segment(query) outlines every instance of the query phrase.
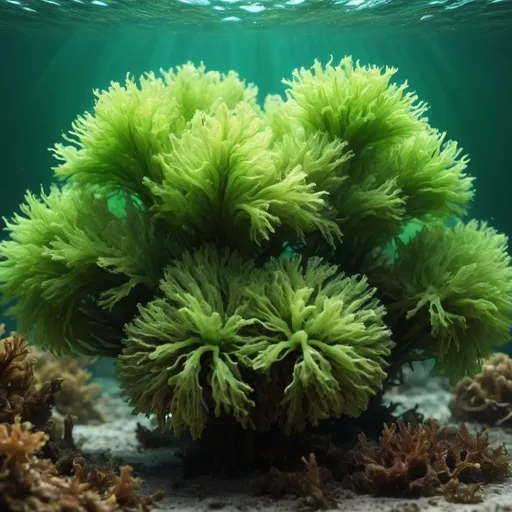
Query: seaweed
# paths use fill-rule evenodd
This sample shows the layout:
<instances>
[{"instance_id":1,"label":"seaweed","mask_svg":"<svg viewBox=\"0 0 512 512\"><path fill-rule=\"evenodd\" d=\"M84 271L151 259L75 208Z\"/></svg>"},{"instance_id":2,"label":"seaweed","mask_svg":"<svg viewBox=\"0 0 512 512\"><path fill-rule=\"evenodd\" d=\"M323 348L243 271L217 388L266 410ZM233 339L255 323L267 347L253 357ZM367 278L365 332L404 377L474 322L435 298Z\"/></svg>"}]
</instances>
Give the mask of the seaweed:
<instances>
[{"instance_id":1,"label":"seaweed","mask_svg":"<svg viewBox=\"0 0 512 512\"><path fill-rule=\"evenodd\" d=\"M258 493L264 494L268 494L275 498L281 498L288 494L300 496L298 504L300 510L311 510L328 509L336 506L336 499L334 494L325 488L325 484L332 478L330 472L325 468L319 467L315 455L311 453L308 458L302 456L302 461L304 465L303 471L289 472L284 472L274 467L269 470L267 474L254 481Z\"/></svg>"},{"instance_id":2,"label":"seaweed","mask_svg":"<svg viewBox=\"0 0 512 512\"><path fill-rule=\"evenodd\" d=\"M460 483L459 479L453 478L439 488L447 501L458 503L479 503L483 501L481 494L481 486L477 484L471 484L465 485Z\"/></svg>"},{"instance_id":3,"label":"seaweed","mask_svg":"<svg viewBox=\"0 0 512 512\"><path fill-rule=\"evenodd\" d=\"M86 472L84 460L76 457L73 463L73 477L59 476L56 466L48 459L40 458L36 456L48 440L48 436L44 432L32 430L33 426L28 422L22 423L18 415L12 425L0 424L0 510L7 512L21 512L28 510L39 512L84 512L93 510L97 512L110 512L133 511L148 512L152 504L160 500L163 496L161 492L141 497L136 494L142 483L141 479L132 477L132 468L128 466L121 466L119 476L109 473L108 486L93 485L92 472Z\"/></svg>"},{"instance_id":4,"label":"seaweed","mask_svg":"<svg viewBox=\"0 0 512 512\"><path fill-rule=\"evenodd\" d=\"M46 459L50 459L54 465L59 475L71 475L73 472L73 466L74 460L80 453L81 443L76 443L73 437L73 430L75 423L75 418L67 414L63 421L56 418L51 418L45 426L44 430L48 438L38 455Z\"/></svg>"},{"instance_id":5,"label":"seaweed","mask_svg":"<svg viewBox=\"0 0 512 512\"><path fill-rule=\"evenodd\" d=\"M13 423L15 418L19 415L23 421L28 421L37 428L42 428L51 417L52 409L55 404L55 396L62 388L63 380L58 377L49 379L36 388L34 380L34 369L36 362L35 358L31 355L25 339L14 333L6 338L0 340L0 423Z\"/></svg>"},{"instance_id":6,"label":"seaweed","mask_svg":"<svg viewBox=\"0 0 512 512\"><path fill-rule=\"evenodd\" d=\"M36 389L43 387L44 383L58 377L63 380L62 387L55 397L55 410L63 416L69 414L74 416L77 424L88 424L103 423L106 419L97 406L101 398L100 393L102 389L100 385L91 383L92 374L83 367L84 358L80 359L68 356L62 356L58 357L49 352L44 352L35 347L30 347L30 351L34 355L36 362L34 369L34 377Z\"/></svg>"},{"instance_id":7,"label":"seaweed","mask_svg":"<svg viewBox=\"0 0 512 512\"><path fill-rule=\"evenodd\" d=\"M445 491L451 500L463 495L476 496L476 488L456 493L459 484L476 484L501 481L509 474L510 457L503 445L492 449L489 444L489 432L485 430L472 435L464 424L457 428L441 428L438 422L429 418L423 425L412 426L400 420L390 426L385 425L378 444L370 443L364 433L360 435L358 447L345 455L344 464L346 474L344 482L347 486L359 493L368 493L377 496L389 496L410 497L431 496Z\"/></svg>"},{"instance_id":8,"label":"seaweed","mask_svg":"<svg viewBox=\"0 0 512 512\"><path fill-rule=\"evenodd\" d=\"M42 372L35 376L36 361L35 352L28 347L25 339L14 333L0 341L0 510L7 512L21 512L27 510L46 512L86 512L149 511L150 506L163 497L161 492L140 498L137 493L142 484L141 479L132 477L132 467L122 466L118 475L110 468L88 468L80 454L80 445L73 440L73 427L77 418L67 413L63 420L51 417L57 394L62 388L63 379L54 376L56 372ZM82 396L92 397L85 385ZM75 383L84 382L80 377Z\"/></svg>"},{"instance_id":9,"label":"seaweed","mask_svg":"<svg viewBox=\"0 0 512 512\"><path fill-rule=\"evenodd\" d=\"M454 395L449 405L453 417L458 421L467 421L490 425L512 426L512 361L507 354L497 353L484 362L480 372L473 377L465 377L454 386Z\"/></svg>"},{"instance_id":10,"label":"seaweed","mask_svg":"<svg viewBox=\"0 0 512 512\"><path fill-rule=\"evenodd\" d=\"M115 356L123 395L136 412L157 417L161 427L170 426L177 435L186 430L196 439L204 433L208 422L229 414L244 428L262 432L277 425L287 435L341 417L359 417L403 363L435 359L435 370L454 379L471 372L496 344L508 342L512 315L512 260L508 252L508 237L476 219L447 226L446 218L464 219L474 195L473 178L466 173L469 160L457 143L429 124L426 105L407 85L394 82L395 68L361 64L348 56L337 63L315 61L310 69L295 69L286 81L285 97L270 95L262 106L256 100L256 88L245 84L233 70L224 75L192 63L111 83L107 90L96 90L94 110L78 116L52 151L57 161L49 188L36 194L28 190L19 211L5 221L7 234L0 244L0 302L34 344L60 355Z\"/></svg>"}]
</instances>

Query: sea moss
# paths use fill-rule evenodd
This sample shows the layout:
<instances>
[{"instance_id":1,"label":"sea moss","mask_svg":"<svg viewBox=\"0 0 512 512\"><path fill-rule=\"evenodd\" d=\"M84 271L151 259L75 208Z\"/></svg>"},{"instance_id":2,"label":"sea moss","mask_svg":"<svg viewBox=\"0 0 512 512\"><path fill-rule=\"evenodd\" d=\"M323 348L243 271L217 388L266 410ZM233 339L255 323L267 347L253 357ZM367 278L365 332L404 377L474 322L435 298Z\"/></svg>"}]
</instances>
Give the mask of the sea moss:
<instances>
[{"instance_id":1,"label":"sea moss","mask_svg":"<svg viewBox=\"0 0 512 512\"><path fill-rule=\"evenodd\" d=\"M507 342L512 321L512 271L506 237L484 223L463 220L474 194L472 178L466 173L469 160L457 143L428 123L427 107L407 85L392 82L396 69L365 66L346 57L339 64L315 62L311 69L297 69L286 82L286 97L269 97L263 108L256 104L256 87L245 83L233 72L223 75L189 63L156 76L152 72L96 92L94 110L78 117L63 142L54 146L56 184L39 196L28 191L20 212L6 222L8 238L0 244L0 293L23 334L56 353L116 356L125 395L137 411L157 415L163 427L171 423L178 432L187 429L197 438L210 420L229 415L244 428L262 431L276 427L288 433L340 416L358 416L403 363L434 357L438 372L456 378L478 367L495 343ZM420 227L409 237L404 237L411 225Z\"/></svg>"}]
</instances>

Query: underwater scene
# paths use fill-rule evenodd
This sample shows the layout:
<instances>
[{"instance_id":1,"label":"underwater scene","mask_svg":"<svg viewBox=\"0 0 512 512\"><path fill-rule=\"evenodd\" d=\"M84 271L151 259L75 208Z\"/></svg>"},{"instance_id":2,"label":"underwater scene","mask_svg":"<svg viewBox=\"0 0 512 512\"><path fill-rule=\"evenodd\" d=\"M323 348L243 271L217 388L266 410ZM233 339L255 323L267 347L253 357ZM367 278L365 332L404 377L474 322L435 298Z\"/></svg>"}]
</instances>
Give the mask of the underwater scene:
<instances>
[{"instance_id":1,"label":"underwater scene","mask_svg":"<svg viewBox=\"0 0 512 512\"><path fill-rule=\"evenodd\" d=\"M512 0L0 0L0 148L2 152L0 218L0 512L300 511L399 512L512 512L512 218L510 214L512 114Z\"/></svg>"}]
</instances>

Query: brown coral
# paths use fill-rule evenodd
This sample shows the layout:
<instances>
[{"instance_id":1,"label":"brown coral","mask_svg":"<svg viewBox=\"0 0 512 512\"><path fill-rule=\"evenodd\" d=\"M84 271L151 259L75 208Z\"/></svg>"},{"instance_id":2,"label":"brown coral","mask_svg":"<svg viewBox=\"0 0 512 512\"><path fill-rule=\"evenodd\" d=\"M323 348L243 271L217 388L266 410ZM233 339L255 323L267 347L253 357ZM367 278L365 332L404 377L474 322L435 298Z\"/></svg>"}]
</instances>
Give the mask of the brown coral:
<instances>
[{"instance_id":1,"label":"brown coral","mask_svg":"<svg viewBox=\"0 0 512 512\"><path fill-rule=\"evenodd\" d=\"M460 483L458 479L455 478L442 485L440 489L442 493L449 502L473 504L478 503L483 501L480 492L480 485L476 484L471 484L465 485Z\"/></svg>"},{"instance_id":2,"label":"brown coral","mask_svg":"<svg viewBox=\"0 0 512 512\"><path fill-rule=\"evenodd\" d=\"M38 374L38 380L34 375L37 362L34 353L41 354L30 349L23 338L14 334L0 341L0 510L7 512L24 512L29 509L38 512L96 512L149 511L150 505L162 498L162 493L141 497L136 493L142 484L141 479L132 477L130 466L122 467L118 476L110 469L86 468L83 458L77 456L78 450L72 438L74 418L66 413L62 428L56 419L50 418L56 394L61 390L62 379L56 377L55 366ZM81 396L91 398L96 390L88 382L84 372L74 381ZM65 369L73 371L75 367L71 364ZM74 475L66 478L66 474Z\"/></svg>"},{"instance_id":3,"label":"brown coral","mask_svg":"<svg viewBox=\"0 0 512 512\"><path fill-rule=\"evenodd\" d=\"M35 452L41 449L46 441L46 436L40 432L32 432L30 424L21 422L18 416L12 426L0 426L0 510L7 512L23 512L30 509L36 512L94 512L148 511L151 504L162 498L161 493L141 498L136 494L142 483L139 479L131 477L131 469L128 465L122 468L119 477L111 473L95 482L109 483L101 488L93 486L93 478L89 479L85 476L93 472L86 472L83 459L76 458L74 465L74 476L70 478L58 477L54 465L47 459L40 459L35 456Z\"/></svg>"},{"instance_id":4,"label":"brown coral","mask_svg":"<svg viewBox=\"0 0 512 512\"><path fill-rule=\"evenodd\" d=\"M25 339L14 333L0 341L0 422L12 423L16 415L20 414L24 421L29 421L38 427L42 427L51 414L52 406L63 416L72 415L77 423L98 423L104 421L104 417L96 406L101 389L99 385L90 383L91 374L81 366L81 361L70 357L57 357L50 353L40 351L35 347L29 347ZM3 327L0 323L0 337L3 333Z\"/></svg>"},{"instance_id":5,"label":"brown coral","mask_svg":"<svg viewBox=\"0 0 512 512\"><path fill-rule=\"evenodd\" d=\"M12 335L1 340L0 349L0 386L3 388L9 388L10 395L22 394L31 386L33 377L33 369L35 362L33 358L27 358L29 351L23 338Z\"/></svg>"},{"instance_id":6,"label":"brown coral","mask_svg":"<svg viewBox=\"0 0 512 512\"><path fill-rule=\"evenodd\" d=\"M450 403L450 409L453 417L458 421L473 421L489 425L512 425L512 361L506 354L497 353L483 363L481 372L473 377L466 377L456 384L454 391L454 396Z\"/></svg>"},{"instance_id":7,"label":"brown coral","mask_svg":"<svg viewBox=\"0 0 512 512\"><path fill-rule=\"evenodd\" d=\"M16 416L15 422L11 427L4 424L0 424L0 452L2 463L2 470L13 464L18 465L30 462L33 453L39 450L45 444L47 437L44 432L31 432L32 425L27 422L22 424L19 416Z\"/></svg>"},{"instance_id":8,"label":"brown coral","mask_svg":"<svg viewBox=\"0 0 512 512\"><path fill-rule=\"evenodd\" d=\"M68 414L74 416L77 424L86 424L101 423L106 420L96 406L100 398L101 386L91 383L92 374L84 368L81 360L67 356L57 357L48 352L44 352L34 347L29 348L36 361L34 369L34 380L36 389L41 389L45 383L59 377L63 381L61 390L55 395L55 410L64 416Z\"/></svg>"},{"instance_id":9,"label":"brown coral","mask_svg":"<svg viewBox=\"0 0 512 512\"><path fill-rule=\"evenodd\" d=\"M289 494L300 496L299 505L299 509L304 510L311 510L328 509L336 506L336 500L333 494L325 489L325 484L331 477L330 473L327 469L319 467L314 454L310 454L308 458L303 457L304 469L302 472L284 472L280 471L276 468L271 468L267 474L255 481L258 491L262 494L269 494L275 498L279 498Z\"/></svg>"},{"instance_id":10,"label":"brown coral","mask_svg":"<svg viewBox=\"0 0 512 512\"><path fill-rule=\"evenodd\" d=\"M28 421L38 428L42 428L50 417L55 400L55 394L62 388L62 379L56 377L44 382L37 390L34 385L34 367L36 363L35 359L31 354L24 338L13 334L8 337L0 340L0 423L14 423L16 416L21 416L23 421Z\"/></svg>"},{"instance_id":11,"label":"brown coral","mask_svg":"<svg viewBox=\"0 0 512 512\"><path fill-rule=\"evenodd\" d=\"M56 471L60 475L72 475L74 468L74 460L79 454L80 447L81 443L76 444L73 437L74 418L68 415L62 420L55 418L51 418L45 426L45 432L48 438L38 455L45 459L49 459L55 466Z\"/></svg>"},{"instance_id":12,"label":"brown coral","mask_svg":"<svg viewBox=\"0 0 512 512\"><path fill-rule=\"evenodd\" d=\"M359 437L359 447L347 455L345 483L357 492L366 493L382 496L405 496L414 497L437 494L441 491L441 486L455 479L462 483L481 483L501 480L508 474L510 458L504 447L489 448L489 435L487 431L471 435L464 425L456 429L441 429L437 421L429 420L423 425L411 426L400 420L388 427L386 424L378 445L369 442L363 433ZM450 485L444 488L453 496L457 495L453 492L454 486Z\"/></svg>"}]
</instances>

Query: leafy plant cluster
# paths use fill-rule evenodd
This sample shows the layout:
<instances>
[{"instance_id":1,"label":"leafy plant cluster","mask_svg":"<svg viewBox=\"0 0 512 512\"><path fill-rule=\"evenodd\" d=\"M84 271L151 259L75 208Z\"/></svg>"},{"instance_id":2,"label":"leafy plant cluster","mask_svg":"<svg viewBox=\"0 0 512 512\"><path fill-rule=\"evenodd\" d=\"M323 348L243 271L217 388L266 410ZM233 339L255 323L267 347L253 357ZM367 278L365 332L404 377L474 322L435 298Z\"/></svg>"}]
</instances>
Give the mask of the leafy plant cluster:
<instances>
[{"instance_id":1,"label":"leafy plant cluster","mask_svg":"<svg viewBox=\"0 0 512 512\"><path fill-rule=\"evenodd\" d=\"M95 91L94 111L78 117L63 142L52 148L58 164L53 170L56 184L38 196L28 191L20 212L6 221L9 238L0 244L0 291L21 332L52 352L116 357L124 393L137 411L157 415L161 423L199 437L210 418L229 414L245 427L263 430L277 424L288 433L330 417L360 415L392 370L407 361L435 357L438 371L455 378L478 366L493 344L506 341L512 314L512 270L505 237L483 222L458 220L454 228L447 227L448 218L463 219L473 195L473 179L465 173L469 160L456 143L428 124L427 107L406 85L391 82L396 69L362 65L347 57L339 65L315 63L311 69L297 69L286 83L286 96L269 96L262 107L256 103L257 87L244 83L234 71L222 74L191 64L113 84L105 91Z\"/></svg>"}]
</instances>

